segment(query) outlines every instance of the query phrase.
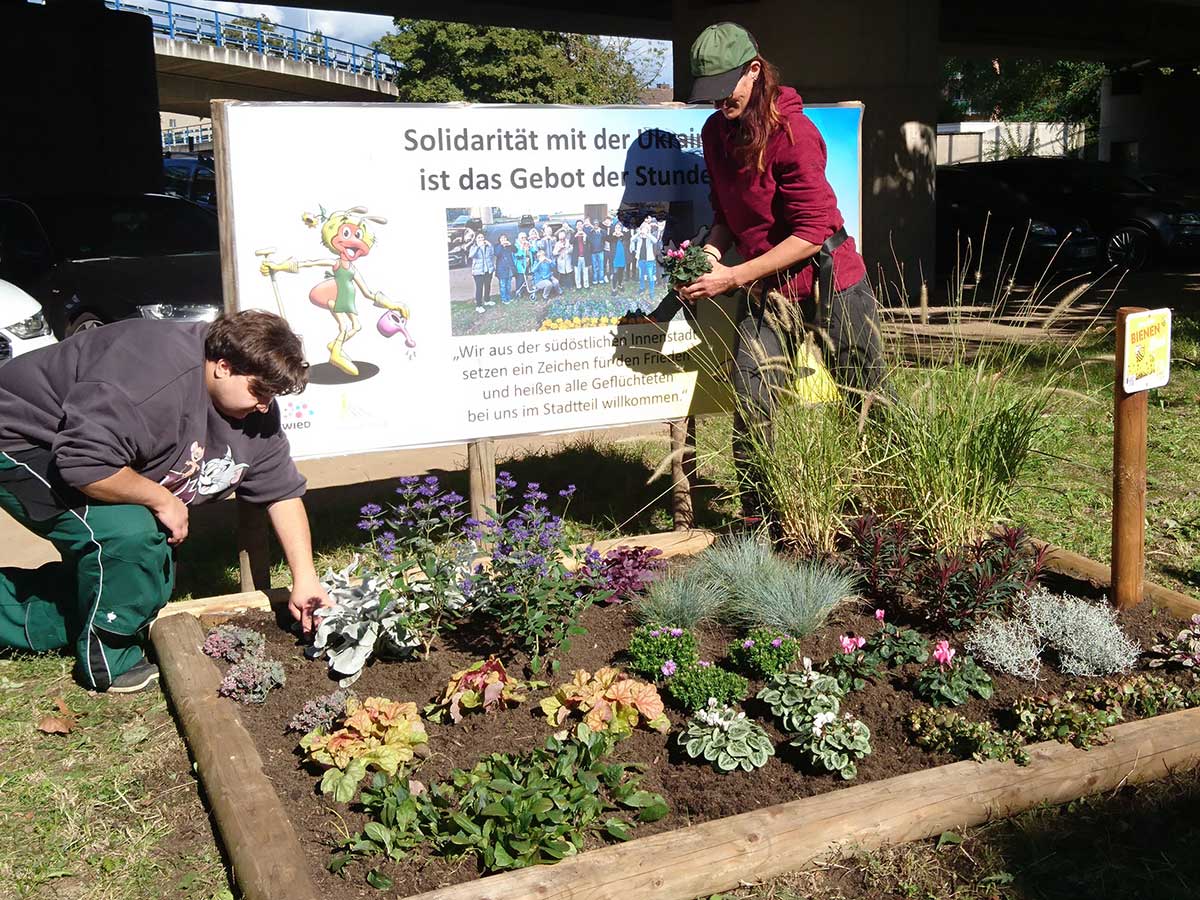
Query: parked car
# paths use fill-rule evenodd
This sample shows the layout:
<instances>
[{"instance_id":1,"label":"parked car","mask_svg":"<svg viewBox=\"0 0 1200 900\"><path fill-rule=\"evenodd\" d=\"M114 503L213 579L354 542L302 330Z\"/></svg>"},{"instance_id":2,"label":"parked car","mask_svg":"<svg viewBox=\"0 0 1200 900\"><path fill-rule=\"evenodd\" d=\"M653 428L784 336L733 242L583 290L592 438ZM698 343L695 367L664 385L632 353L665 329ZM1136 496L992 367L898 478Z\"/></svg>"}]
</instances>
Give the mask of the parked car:
<instances>
[{"instance_id":1,"label":"parked car","mask_svg":"<svg viewBox=\"0 0 1200 900\"><path fill-rule=\"evenodd\" d=\"M0 323L7 323L0 326L0 366L15 357L55 342L55 338L44 317L40 304L27 293L9 282L0 280Z\"/></svg>"},{"instance_id":2,"label":"parked car","mask_svg":"<svg viewBox=\"0 0 1200 900\"><path fill-rule=\"evenodd\" d=\"M1019 158L992 162L967 164L961 168L994 177L1038 203L1087 219L1101 240L1104 257L1109 264L1132 270L1143 268L1156 257L1190 261L1200 258L1200 207L1155 191L1147 184L1113 164L1054 158Z\"/></svg>"},{"instance_id":3,"label":"parked car","mask_svg":"<svg viewBox=\"0 0 1200 900\"><path fill-rule=\"evenodd\" d=\"M1085 219L1051 207L1037 204L999 180L962 166L938 166L936 174L936 216L937 267L940 275L947 275L959 270L1004 278L1037 278L1049 269L1061 272L1092 269L1100 261L1100 243Z\"/></svg>"},{"instance_id":4,"label":"parked car","mask_svg":"<svg viewBox=\"0 0 1200 900\"><path fill-rule=\"evenodd\" d=\"M164 183L164 193L186 199L215 212L217 208L217 199L214 167L211 159L203 157L167 157L163 159Z\"/></svg>"},{"instance_id":5,"label":"parked car","mask_svg":"<svg viewBox=\"0 0 1200 900\"><path fill-rule=\"evenodd\" d=\"M211 321L219 313L222 302L217 217L210 211L181 198L156 193L125 196L0 197L0 276L25 290L39 301L55 336L62 338L79 330L130 317Z\"/></svg>"}]
</instances>

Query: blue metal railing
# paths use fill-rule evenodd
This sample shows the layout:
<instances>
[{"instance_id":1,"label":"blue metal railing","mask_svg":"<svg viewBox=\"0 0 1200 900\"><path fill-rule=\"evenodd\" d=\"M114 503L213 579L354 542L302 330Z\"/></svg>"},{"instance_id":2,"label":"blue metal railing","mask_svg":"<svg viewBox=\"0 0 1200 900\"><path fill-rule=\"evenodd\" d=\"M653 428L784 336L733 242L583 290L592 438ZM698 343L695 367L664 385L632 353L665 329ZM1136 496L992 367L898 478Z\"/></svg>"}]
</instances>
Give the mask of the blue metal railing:
<instances>
[{"instance_id":1,"label":"blue metal railing","mask_svg":"<svg viewBox=\"0 0 1200 900\"><path fill-rule=\"evenodd\" d=\"M140 13L151 18L155 33L177 40L233 48L322 66L390 81L396 74L398 66L387 54L379 53L373 48L302 29L265 22L167 0L104 0L109 9Z\"/></svg>"}]
</instances>

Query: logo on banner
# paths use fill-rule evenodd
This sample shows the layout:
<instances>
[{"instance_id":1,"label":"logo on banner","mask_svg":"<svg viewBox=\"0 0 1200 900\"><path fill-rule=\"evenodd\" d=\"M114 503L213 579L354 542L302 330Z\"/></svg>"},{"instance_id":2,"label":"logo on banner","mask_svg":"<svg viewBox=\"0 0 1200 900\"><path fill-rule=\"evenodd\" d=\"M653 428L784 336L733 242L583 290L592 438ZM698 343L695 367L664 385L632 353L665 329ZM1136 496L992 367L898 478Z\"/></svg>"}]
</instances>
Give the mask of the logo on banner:
<instances>
[{"instance_id":1,"label":"logo on banner","mask_svg":"<svg viewBox=\"0 0 1200 900\"><path fill-rule=\"evenodd\" d=\"M284 431L309 429L312 424L312 420L315 415L315 409L308 403L289 399L282 404L281 413L281 423Z\"/></svg>"}]
</instances>

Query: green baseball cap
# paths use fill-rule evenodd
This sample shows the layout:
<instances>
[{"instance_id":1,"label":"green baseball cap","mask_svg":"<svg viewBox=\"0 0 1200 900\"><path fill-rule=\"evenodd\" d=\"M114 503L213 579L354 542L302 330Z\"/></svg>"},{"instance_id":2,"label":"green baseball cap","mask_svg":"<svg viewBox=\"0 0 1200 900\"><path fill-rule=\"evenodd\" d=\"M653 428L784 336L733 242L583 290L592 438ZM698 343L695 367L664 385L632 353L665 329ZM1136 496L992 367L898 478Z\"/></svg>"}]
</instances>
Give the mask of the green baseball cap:
<instances>
[{"instance_id":1,"label":"green baseball cap","mask_svg":"<svg viewBox=\"0 0 1200 900\"><path fill-rule=\"evenodd\" d=\"M740 78L743 66L758 55L758 46L753 36L743 27L731 22L722 22L707 27L695 40L690 51L691 74L695 77L689 102L714 102L729 97Z\"/></svg>"}]
</instances>

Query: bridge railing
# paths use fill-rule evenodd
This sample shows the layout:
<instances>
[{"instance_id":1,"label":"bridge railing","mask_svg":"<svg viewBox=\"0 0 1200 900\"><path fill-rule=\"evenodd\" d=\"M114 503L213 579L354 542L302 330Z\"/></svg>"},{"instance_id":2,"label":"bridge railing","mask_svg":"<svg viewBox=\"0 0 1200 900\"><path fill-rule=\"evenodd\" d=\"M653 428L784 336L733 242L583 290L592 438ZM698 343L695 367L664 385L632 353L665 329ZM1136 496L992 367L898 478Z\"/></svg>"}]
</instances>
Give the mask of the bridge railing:
<instances>
[{"instance_id":1,"label":"bridge railing","mask_svg":"<svg viewBox=\"0 0 1200 900\"><path fill-rule=\"evenodd\" d=\"M189 125L169 127L161 130L163 151L183 150L205 144L212 145L212 124L208 122Z\"/></svg>"},{"instance_id":2,"label":"bridge railing","mask_svg":"<svg viewBox=\"0 0 1200 900\"><path fill-rule=\"evenodd\" d=\"M370 47L322 34L168 0L104 0L107 8L139 13L151 18L155 33L177 40L233 48L275 57L314 64L389 81L394 78L398 67L394 60Z\"/></svg>"}]
</instances>

